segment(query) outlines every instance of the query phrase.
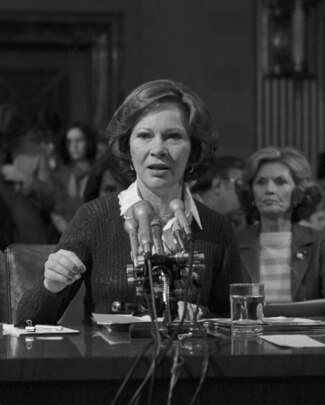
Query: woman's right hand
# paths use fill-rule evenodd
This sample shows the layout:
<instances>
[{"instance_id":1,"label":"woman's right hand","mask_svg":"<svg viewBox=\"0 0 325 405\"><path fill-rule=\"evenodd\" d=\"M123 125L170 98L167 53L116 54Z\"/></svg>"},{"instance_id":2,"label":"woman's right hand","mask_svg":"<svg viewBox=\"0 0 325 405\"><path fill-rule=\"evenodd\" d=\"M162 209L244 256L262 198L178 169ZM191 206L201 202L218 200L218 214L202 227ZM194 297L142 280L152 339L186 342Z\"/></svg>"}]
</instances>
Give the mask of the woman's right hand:
<instances>
[{"instance_id":1,"label":"woman's right hand","mask_svg":"<svg viewBox=\"0 0 325 405\"><path fill-rule=\"evenodd\" d=\"M85 272L86 268L85 266L75 253L62 249L57 252L50 254L47 261L45 263L44 280L44 284L45 288L54 293L60 292L67 286L73 283L81 278L81 274Z\"/></svg>"}]
</instances>

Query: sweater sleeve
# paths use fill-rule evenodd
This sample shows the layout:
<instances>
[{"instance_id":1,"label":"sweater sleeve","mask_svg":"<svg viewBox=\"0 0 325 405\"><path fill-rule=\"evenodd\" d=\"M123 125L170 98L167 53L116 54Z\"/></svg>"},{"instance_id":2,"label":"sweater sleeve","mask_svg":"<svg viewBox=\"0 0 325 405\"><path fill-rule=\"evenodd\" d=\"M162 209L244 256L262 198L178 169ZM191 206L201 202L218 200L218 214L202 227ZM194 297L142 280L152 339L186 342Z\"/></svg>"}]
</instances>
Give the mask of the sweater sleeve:
<instances>
[{"instance_id":1,"label":"sweater sleeve","mask_svg":"<svg viewBox=\"0 0 325 405\"><path fill-rule=\"evenodd\" d=\"M230 316L229 285L233 283L238 283L242 281L241 276L241 265L239 252L231 224L224 216L220 229L220 238L222 239L220 255L215 261L218 267L214 269L214 284L210 296L208 306L211 312L219 316Z\"/></svg>"},{"instance_id":2,"label":"sweater sleeve","mask_svg":"<svg viewBox=\"0 0 325 405\"><path fill-rule=\"evenodd\" d=\"M44 275L42 275L34 286L23 295L18 305L16 317L16 323L20 324L24 324L27 319L32 320L34 324L53 324L57 323L65 311L67 307L78 291L83 281L85 273L82 278L58 293L53 293L47 290L43 285ZM80 208L70 223L67 229L62 236L55 250L63 249L73 251L83 262L86 266L86 272L90 270L91 265L90 244L92 228L87 204Z\"/></svg>"},{"instance_id":3,"label":"sweater sleeve","mask_svg":"<svg viewBox=\"0 0 325 405\"><path fill-rule=\"evenodd\" d=\"M203 229L197 236L201 245L205 247L205 264L206 270L202 285L200 302L204 305L203 312L203 317L227 317L230 315L229 286L232 283L241 282L241 265L238 247L232 227L228 219L224 216L206 207L201 204L197 203L199 210Z\"/></svg>"}]
</instances>

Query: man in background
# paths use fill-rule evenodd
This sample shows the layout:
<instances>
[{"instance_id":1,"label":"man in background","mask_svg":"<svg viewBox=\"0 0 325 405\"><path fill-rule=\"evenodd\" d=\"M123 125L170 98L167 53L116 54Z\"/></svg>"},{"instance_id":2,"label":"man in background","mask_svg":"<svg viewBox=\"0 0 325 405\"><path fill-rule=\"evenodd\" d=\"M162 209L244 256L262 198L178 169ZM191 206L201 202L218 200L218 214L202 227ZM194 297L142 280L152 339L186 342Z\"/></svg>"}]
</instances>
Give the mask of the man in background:
<instances>
[{"instance_id":1,"label":"man in background","mask_svg":"<svg viewBox=\"0 0 325 405\"><path fill-rule=\"evenodd\" d=\"M242 172L245 162L236 156L226 155L216 158L206 174L195 182L191 187L191 191L194 197L212 209L226 215L233 225L235 230L245 226L245 218L244 213L241 208L235 188L236 182L241 180L242 176Z\"/></svg>"}]
</instances>

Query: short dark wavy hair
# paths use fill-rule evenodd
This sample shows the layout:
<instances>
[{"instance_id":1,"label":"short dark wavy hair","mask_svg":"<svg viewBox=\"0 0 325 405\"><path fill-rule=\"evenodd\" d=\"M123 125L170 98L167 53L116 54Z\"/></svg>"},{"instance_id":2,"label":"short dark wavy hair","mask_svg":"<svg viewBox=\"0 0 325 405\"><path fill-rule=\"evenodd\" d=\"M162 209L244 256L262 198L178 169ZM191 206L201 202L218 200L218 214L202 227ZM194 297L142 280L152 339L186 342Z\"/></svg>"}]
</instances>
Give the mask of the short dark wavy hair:
<instances>
[{"instance_id":1,"label":"short dark wavy hair","mask_svg":"<svg viewBox=\"0 0 325 405\"><path fill-rule=\"evenodd\" d=\"M122 175L118 170L118 167L116 163L114 158L108 154L105 154L96 159L90 171L89 175L84 192L84 202L88 202L94 199L99 197L100 189L103 177L106 171L110 173L115 180L120 185L121 189L126 189L129 185L129 183Z\"/></svg>"},{"instance_id":2,"label":"short dark wavy hair","mask_svg":"<svg viewBox=\"0 0 325 405\"><path fill-rule=\"evenodd\" d=\"M181 108L185 113L185 120L187 124L187 130L191 140L191 151L188 164L188 168L185 172L184 180L189 181L197 178L205 173L211 161L218 146L218 136L216 126L198 95L182 84L174 81L161 79L148 82L141 85L137 88L133 90L114 114L107 127L106 134L108 138L110 151L120 163L122 172L131 180L135 180L135 174L131 169L131 158L129 144L130 135L134 127L141 118L151 111L157 109L160 105L167 104L175 104Z\"/></svg>"},{"instance_id":3,"label":"short dark wavy hair","mask_svg":"<svg viewBox=\"0 0 325 405\"><path fill-rule=\"evenodd\" d=\"M230 155L223 155L225 156L215 157L211 163L207 171L204 176L200 177L191 187L191 193L203 193L211 188L215 178L218 178L227 180L230 172L233 169L243 170L245 164L244 160L238 157Z\"/></svg>"},{"instance_id":4,"label":"short dark wavy hair","mask_svg":"<svg viewBox=\"0 0 325 405\"><path fill-rule=\"evenodd\" d=\"M280 149L273 147L267 147L258 150L248 159L244 168L243 175L241 182L236 185L236 190L241 204L245 212L248 225L252 224L260 219L260 215L255 205L252 188L253 182L261 166L266 163L278 162L286 166L289 170L295 183L296 187L293 191L291 201L293 210L291 219L293 223L309 217L316 210L317 206L322 200L322 192L320 186L313 181L309 162L301 152L291 147L287 147Z\"/></svg>"},{"instance_id":5,"label":"short dark wavy hair","mask_svg":"<svg viewBox=\"0 0 325 405\"><path fill-rule=\"evenodd\" d=\"M67 145L67 133L72 129L79 129L83 133L86 143L86 158L92 163L96 157L97 149L97 140L96 134L92 127L88 124L80 121L76 121L66 128L61 134L59 141L59 145L60 155L62 159L65 164L70 164L71 160Z\"/></svg>"}]
</instances>

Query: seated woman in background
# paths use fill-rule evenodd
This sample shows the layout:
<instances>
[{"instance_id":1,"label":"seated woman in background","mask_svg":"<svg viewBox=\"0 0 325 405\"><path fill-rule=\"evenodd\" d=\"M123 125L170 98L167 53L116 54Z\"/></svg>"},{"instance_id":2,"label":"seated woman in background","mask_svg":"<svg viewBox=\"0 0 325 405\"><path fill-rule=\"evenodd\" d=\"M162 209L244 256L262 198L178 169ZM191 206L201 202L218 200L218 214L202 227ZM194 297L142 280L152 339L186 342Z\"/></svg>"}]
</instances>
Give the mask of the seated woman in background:
<instances>
[{"instance_id":1,"label":"seated woman in background","mask_svg":"<svg viewBox=\"0 0 325 405\"><path fill-rule=\"evenodd\" d=\"M302 225L308 226L316 229L324 231L325 229L325 153L323 152L318 155L317 178L316 180L322 191L323 196L322 201L318 205L316 211L311 214L309 218L304 219L299 223Z\"/></svg>"},{"instance_id":2,"label":"seated woman in background","mask_svg":"<svg viewBox=\"0 0 325 405\"><path fill-rule=\"evenodd\" d=\"M169 203L178 198L184 205L184 215L192 230L194 250L204 254L204 266L196 269L200 286L191 288L192 294L189 298L190 305L186 307L186 313L191 320L198 303L205 317L211 313L229 316L229 283L240 282L240 261L235 239L230 223L225 217L193 199L186 183L206 171L216 151L218 139L216 128L201 100L196 94L181 84L170 80L156 80L142 85L132 92L114 114L107 131L111 151L121 164L128 179L132 179L132 184L117 195L109 194L86 203L79 209L62 236L54 254L50 255L45 265L44 275L35 286L24 295L19 304L17 314L18 322L23 324L27 318L36 323L57 323L83 281L86 287L85 306L85 321L89 320L91 313L111 313L113 302L136 303L144 299L137 295L135 286L127 282L127 265L131 263L131 249L130 240L124 226L127 219L135 219L132 215L135 204L143 206L144 200L152 206L152 213L163 225L163 249L168 253L180 252L171 231L175 222L174 211ZM185 306L181 299L176 302L181 311Z\"/></svg>"},{"instance_id":3,"label":"seated woman in background","mask_svg":"<svg viewBox=\"0 0 325 405\"><path fill-rule=\"evenodd\" d=\"M106 153L106 154L98 158L95 162L89 174L88 180L85 187L84 196L84 202L88 202L96 198L101 197L109 193L118 193L129 186L130 182L122 175L118 169L117 162L115 162L114 158Z\"/></svg>"},{"instance_id":4,"label":"seated woman in background","mask_svg":"<svg viewBox=\"0 0 325 405\"><path fill-rule=\"evenodd\" d=\"M71 125L64 133L59 144L59 153L61 161L53 172L56 189L56 201L54 209L51 215L54 224L60 234L66 229L67 225L77 210L83 204L83 196L88 177L96 155L96 138L95 134L89 126L84 123L78 122Z\"/></svg>"},{"instance_id":5,"label":"seated woman in background","mask_svg":"<svg viewBox=\"0 0 325 405\"><path fill-rule=\"evenodd\" d=\"M266 302L288 302L309 300L325 297L325 234L319 231L299 225L299 221L310 216L319 203L322 197L321 191L318 185L312 181L310 165L304 156L298 151L292 148L277 149L273 146L256 151L248 160L243 172L242 183L239 188L239 196L247 217L247 222L252 225L239 233L238 242L241 257L243 282L264 282Z\"/></svg>"}]
</instances>

